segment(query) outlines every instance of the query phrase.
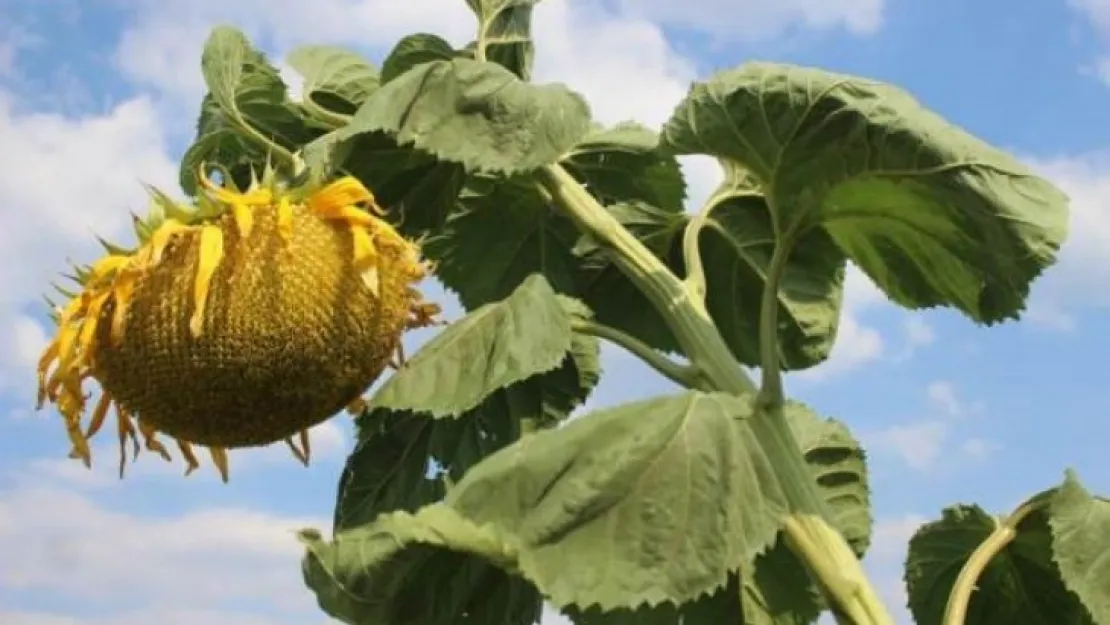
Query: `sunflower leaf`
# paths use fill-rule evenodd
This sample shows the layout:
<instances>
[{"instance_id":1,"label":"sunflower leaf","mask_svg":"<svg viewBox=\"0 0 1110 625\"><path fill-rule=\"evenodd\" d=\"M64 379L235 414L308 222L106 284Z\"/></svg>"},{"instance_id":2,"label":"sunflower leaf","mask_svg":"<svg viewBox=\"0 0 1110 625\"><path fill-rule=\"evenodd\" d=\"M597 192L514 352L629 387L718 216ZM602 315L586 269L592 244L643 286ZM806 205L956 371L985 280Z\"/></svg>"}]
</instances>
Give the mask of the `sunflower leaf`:
<instances>
[{"instance_id":1,"label":"sunflower leaf","mask_svg":"<svg viewBox=\"0 0 1110 625\"><path fill-rule=\"evenodd\" d=\"M302 89L303 98L312 100L329 110L344 114L352 114L379 86L378 70L369 62L356 53L339 47L319 45L306 45L295 49L287 55L286 60L292 68L302 75L304 82Z\"/></svg>"},{"instance_id":2,"label":"sunflower leaf","mask_svg":"<svg viewBox=\"0 0 1110 625\"><path fill-rule=\"evenodd\" d=\"M575 333L570 352L557 369L537 375L492 393L477 406L455 419L435 419L425 415L376 409L358 418L358 440L340 479L334 524L337 531L365 525L382 513L398 510L413 512L425 505L440 500L445 493L443 475L457 482L474 465L493 452L515 441L521 436L525 423L547 429L558 425L586 400L600 378L599 347L597 339ZM582 304L560 297L560 302L570 315L585 315ZM436 471L429 472L429 462L435 463Z\"/></svg>"},{"instance_id":3,"label":"sunflower leaf","mask_svg":"<svg viewBox=\"0 0 1110 625\"><path fill-rule=\"evenodd\" d=\"M535 48L531 33L531 23L533 10L540 0L467 0L467 4L475 14L479 23L475 52L476 56L503 66L525 81L530 80L535 52Z\"/></svg>"},{"instance_id":4,"label":"sunflower leaf","mask_svg":"<svg viewBox=\"0 0 1110 625\"><path fill-rule=\"evenodd\" d=\"M387 55L382 65L381 80L383 84L390 82L415 67L429 62L441 60L449 60L459 55L449 42L435 34L423 33L416 33L402 38Z\"/></svg>"},{"instance_id":5,"label":"sunflower leaf","mask_svg":"<svg viewBox=\"0 0 1110 625\"><path fill-rule=\"evenodd\" d=\"M461 164L467 171L508 174L529 172L555 162L589 130L589 108L582 98L561 85L534 85L523 81L499 65L462 58L422 63L388 82L365 102L348 126L338 131L337 139L343 142L366 132L384 132L394 136L398 142L433 154L437 159Z\"/></svg>"},{"instance_id":6,"label":"sunflower leaf","mask_svg":"<svg viewBox=\"0 0 1110 625\"><path fill-rule=\"evenodd\" d=\"M278 71L261 52L254 48L241 32L231 27L221 26L212 30L205 44L201 66L208 92L202 101L196 138L183 157L179 176L182 187L188 194L195 195L197 188L197 175L200 165L223 166L231 172L237 186L244 187L249 183L251 171L261 171L270 155L250 134L255 133L288 149L295 150L319 136L324 130L311 125L300 106L288 99L287 89Z\"/></svg>"},{"instance_id":7,"label":"sunflower leaf","mask_svg":"<svg viewBox=\"0 0 1110 625\"><path fill-rule=\"evenodd\" d=\"M993 558L978 580L967 609L967 622L976 625L1095 625L1078 599L1066 588L1054 563L1052 540L1047 513L1043 509L1025 518L1018 526L1016 539ZM941 625L948 599L959 573L975 549L987 539L998 526L998 522L977 506L960 505L945 509L941 519L922 526L911 539L906 564L906 578L910 609L918 625Z\"/></svg>"},{"instance_id":8,"label":"sunflower leaf","mask_svg":"<svg viewBox=\"0 0 1110 625\"><path fill-rule=\"evenodd\" d=\"M1066 198L1060 191L1006 154L965 133L924 108L903 90L880 82L789 65L749 63L695 84L664 129L664 144L676 154L709 154L732 167L749 171L767 199L771 221L782 245L801 250L801 238L819 228L896 303L911 309L950 305L977 322L992 323L1017 316L1022 311L1031 281L1052 263L1067 229ZM817 276L831 271L823 257L808 264Z\"/></svg>"},{"instance_id":9,"label":"sunflower leaf","mask_svg":"<svg viewBox=\"0 0 1110 625\"><path fill-rule=\"evenodd\" d=\"M746 420L751 416L751 401L730 395L689 392L599 411L558 428L528 435L473 466L442 500L411 514L387 514L367 525L338 533L332 543L312 542L306 560L306 579L324 605L364 622L398 612L398 598L418 591L437 598L451 590L438 588L428 577L406 578L406 562L419 558L437 558L425 570L448 569L449 558L461 556L517 572L556 607L609 610L670 603L685 604L726 585L744 562L750 562L774 540L785 505L782 491Z\"/></svg>"},{"instance_id":10,"label":"sunflower leaf","mask_svg":"<svg viewBox=\"0 0 1110 625\"><path fill-rule=\"evenodd\" d=\"M504 301L484 305L453 324L430 341L376 392L370 403L377 408L425 413L435 418L456 417L477 406L493 392L559 367L572 347L571 317L545 279L538 274L525 279Z\"/></svg>"},{"instance_id":11,"label":"sunflower leaf","mask_svg":"<svg viewBox=\"0 0 1110 625\"><path fill-rule=\"evenodd\" d=\"M1058 488L1052 499L1049 523L1051 527L1053 557L1065 586L1079 599L1097 625L1110 625L1110 525L1110 500L1092 496L1080 483L1074 472L1069 471L1063 485Z\"/></svg>"},{"instance_id":12,"label":"sunflower leaf","mask_svg":"<svg viewBox=\"0 0 1110 625\"><path fill-rule=\"evenodd\" d=\"M305 582L316 594L319 605L329 615L347 623L372 623L379 625L530 625L540 620L542 599L531 583L508 575L496 566L513 555L513 547L496 528L478 526L444 504L432 504L414 513L400 512L384 515L371 525L336 534L334 540L326 543L315 530L304 530L298 535L307 550L302 566Z\"/></svg>"}]
</instances>

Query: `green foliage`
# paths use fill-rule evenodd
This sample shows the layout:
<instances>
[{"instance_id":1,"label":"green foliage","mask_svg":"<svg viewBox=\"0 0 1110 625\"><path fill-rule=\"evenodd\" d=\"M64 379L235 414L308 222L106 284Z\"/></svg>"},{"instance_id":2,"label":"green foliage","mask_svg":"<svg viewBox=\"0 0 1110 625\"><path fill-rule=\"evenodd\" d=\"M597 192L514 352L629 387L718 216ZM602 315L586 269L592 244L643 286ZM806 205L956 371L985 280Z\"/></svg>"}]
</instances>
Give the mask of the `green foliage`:
<instances>
[{"instance_id":1,"label":"green foliage","mask_svg":"<svg viewBox=\"0 0 1110 625\"><path fill-rule=\"evenodd\" d=\"M452 325L432 340L376 393L371 402L377 408L421 412L437 418L453 417L473 408L492 392L558 367L570 351L572 339L571 317L542 276L533 274L503 301L483 306ZM469 366L475 354L484 354L485 360L480 367Z\"/></svg>"},{"instance_id":2,"label":"green foliage","mask_svg":"<svg viewBox=\"0 0 1110 625\"><path fill-rule=\"evenodd\" d=\"M1110 501L1092 497L1070 471L1063 485L1031 499L1009 518L996 519L977 506L957 506L944 510L942 518L919 529L911 541L905 570L910 606L918 625L940 624L955 587L975 585L967 605L967 622L979 625L1103 625L1110 622L1110 571ZM975 563L987 564L979 575L957 580L965 568L974 568Z\"/></svg>"},{"instance_id":3,"label":"green foliage","mask_svg":"<svg viewBox=\"0 0 1110 625\"><path fill-rule=\"evenodd\" d=\"M577 625L810 625L826 608L859 625L891 625L858 563L871 541L872 518L865 453L846 425L781 396L780 370L809 368L827 359L836 339L848 262L859 265L893 301L912 309L948 305L985 324L1019 316L1033 280L1051 263L1065 235L1066 201L1061 193L1008 156L938 118L898 88L870 80L788 65L748 63L695 84L660 133L631 121L604 127L592 119L586 101L562 84L532 84L534 0L466 0L477 21L474 41L460 49L433 33L402 37L377 68L352 51L317 45L294 49L287 62L304 77L303 101L291 101L276 69L234 28L215 28L200 63L207 87L195 139L182 160L181 186L193 194L201 165L245 185L252 171L271 160L287 177L352 175L372 189L388 220L436 262L436 277L470 313L443 330L381 386L357 421L358 441L339 480L332 539L306 529L304 576L325 612L346 623L382 625L526 625L537 622L544 600L560 608ZM999 522L975 506L956 506L914 536L906 567L911 607L919 625L940 624L966 563L984 567L968 606L967 625L1040 624L1110 625L1110 503L1089 494L1070 474L1064 484ZM572 417L601 379L597 335L611 339L690 388L676 394ZM725 175L703 207L688 207L678 154L715 156ZM761 365L767 386L758 393L740 365Z\"/></svg>"},{"instance_id":4,"label":"green foliage","mask_svg":"<svg viewBox=\"0 0 1110 625\"><path fill-rule=\"evenodd\" d=\"M781 244L798 250L803 236L820 229L894 301L910 308L950 305L977 321L988 323L1018 316L1033 280L1050 264L1066 233L1065 196L1011 157L959 129L924 108L902 90L884 83L812 69L765 63L749 63L695 85L664 128L664 143L678 154L708 154L750 172L768 200L771 221ZM830 270L817 261L806 267L819 274Z\"/></svg>"},{"instance_id":5,"label":"green foliage","mask_svg":"<svg viewBox=\"0 0 1110 625\"><path fill-rule=\"evenodd\" d=\"M311 45L297 48L288 54L287 61L290 66L304 77L302 95L305 100L312 101L328 110L344 114L352 114L380 85L379 73L376 68L356 53L336 47Z\"/></svg>"}]
</instances>

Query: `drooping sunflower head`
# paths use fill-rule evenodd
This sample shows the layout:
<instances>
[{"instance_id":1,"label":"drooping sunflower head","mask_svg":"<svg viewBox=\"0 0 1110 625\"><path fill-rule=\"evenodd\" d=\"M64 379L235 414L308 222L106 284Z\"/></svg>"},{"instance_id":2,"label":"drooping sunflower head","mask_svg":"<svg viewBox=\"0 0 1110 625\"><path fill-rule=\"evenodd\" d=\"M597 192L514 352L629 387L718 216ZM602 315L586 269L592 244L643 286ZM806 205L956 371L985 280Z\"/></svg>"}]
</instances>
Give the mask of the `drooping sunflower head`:
<instances>
[{"instance_id":1,"label":"drooping sunflower head","mask_svg":"<svg viewBox=\"0 0 1110 625\"><path fill-rule=\"evenodd\" d=\"M134 220L140 246L130 251L106 243L107 255L70 277L79 285L55 311L56 335L43 352L38 368L40 406L50 401L62 415L76 457L91 465L89 442L114 412L120 444L120 473L122 478L128 440L138 455L140 436L146 448L168 459L172 456L157 434L173 439L190 472L198 465L193 446L206 446L224 481L228 474L227 450L285 441L302 462L309 462L308 430L357 400L390 363L404 330L430 324L439 307L425 302L413 286L429 272L416 246L381 219L372 194L354 178L344 178L323 186L282 188L270 172L244 192L218 187L202 175L204 191L193 206L180 205L153 189L154 209L148 218ZM101 388L95 404L84 387L90 380Z\"/></svg>"}]
</instances>

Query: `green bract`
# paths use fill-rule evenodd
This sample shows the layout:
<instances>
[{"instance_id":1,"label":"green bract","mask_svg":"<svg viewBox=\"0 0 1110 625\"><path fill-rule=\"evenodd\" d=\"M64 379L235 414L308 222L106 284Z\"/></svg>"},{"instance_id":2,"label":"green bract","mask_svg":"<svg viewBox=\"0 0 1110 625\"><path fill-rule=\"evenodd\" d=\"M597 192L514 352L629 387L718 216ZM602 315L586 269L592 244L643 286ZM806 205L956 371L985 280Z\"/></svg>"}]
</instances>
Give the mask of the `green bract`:
<instances>
[{"instance_id":1,"label":"green bract","mask_svg":"<svg viewBox=\"0 0 1110 625\"><path fill-rule=\"evenodd\" d=\"M332 536L305 529L305 580L329 616L358 625L526 625L538 621L545 601L580 625L808 625L829 609L845 624L893 625L859 562L872 538L866 455L846 424L783 396L782 372L819 365L836 343L847 264L858 265L894 302L910 308L948 306L985 325L1019 316L1034 278L1052 263L1065 235L1067 198L1013 158L946 122L895 86L788 64L748 63L697 82L661 131L631 121L604 127L592 119L586 100L563 85L532 83L534 0L466 0L478 20L474 40L461 48L432 33L402 37L377 68L352 52L325 46L299 47L287 61L305 77L301 101L290 100L276 70L234 28L215 29L201 63L208 88L195 141L184 157L181 182L190 193L199 165L239 180L268 159L287 177L325 180L341 173L361 179L405 237L420 238L442 284L457 294L467 313L432 339L379 388L357 420L359 438L340 479ZM994 519L975 506L956 506L914 536L906 569L911 611L922 625L1110 624L1110 503L1089 494L1070 473L1064 484L1031 499L1008 518ZM600 379L599 338L626 349L682 388L674 394L575 416ZM678 154L715 156L725 175L704 206L688 206ZM761 368L758 386L745 371Z\"/></svg>"}]
</instances>

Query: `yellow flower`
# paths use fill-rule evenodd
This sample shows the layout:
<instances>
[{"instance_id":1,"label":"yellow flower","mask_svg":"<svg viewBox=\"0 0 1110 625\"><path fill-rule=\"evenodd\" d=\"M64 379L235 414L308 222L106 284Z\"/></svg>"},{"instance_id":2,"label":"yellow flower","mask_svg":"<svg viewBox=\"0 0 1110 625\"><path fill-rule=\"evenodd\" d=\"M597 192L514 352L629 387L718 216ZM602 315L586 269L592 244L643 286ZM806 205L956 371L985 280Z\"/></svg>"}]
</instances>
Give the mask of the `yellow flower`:
<instances>
[{"instance_id":1,"label":"yellow flower","mask_svg":"<svg viewBox=\"0 0 1110 625\"><path fill-rule=\"evenodd\" d=\"M138 456L140 436L146 448L170 460L170 452L157 437L161 433L174 440L187 465L186 475L199 465L193 447L206 446L224 481L228 479L227 450L285 441L300 461L309 461L308 429L356 402L398 353L403 330L430 325L439 308L424 301L413 285L429 273L416 244L405 239L380 217L372 194L354 178L344 178L321 188L281 189L269 175L243 193L221 188L206 179L196 207L180 206L155 190L155 209L147 221L135 219L141 246L134 252L107 245L108 254L74 276L82 289L54 311L58 330L38 361L39 407L49 401L60 411L76 457L91 466L89 442L114 412L120 448L120 472L123 476L128 440ZM84 385L90 379L102 390L90 411Z\"/></svg>"}]
</instances>

